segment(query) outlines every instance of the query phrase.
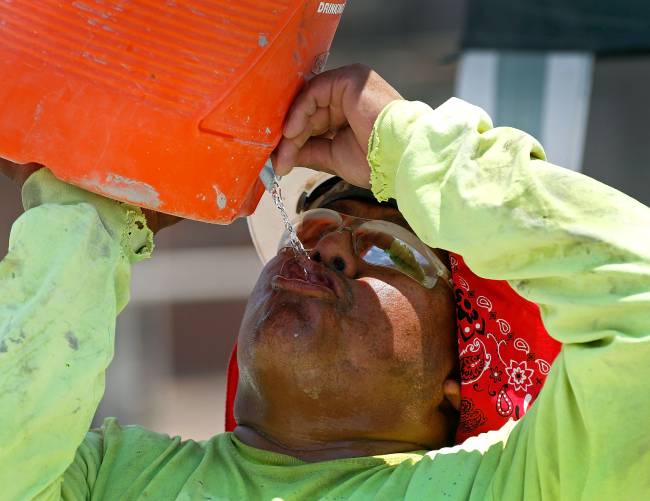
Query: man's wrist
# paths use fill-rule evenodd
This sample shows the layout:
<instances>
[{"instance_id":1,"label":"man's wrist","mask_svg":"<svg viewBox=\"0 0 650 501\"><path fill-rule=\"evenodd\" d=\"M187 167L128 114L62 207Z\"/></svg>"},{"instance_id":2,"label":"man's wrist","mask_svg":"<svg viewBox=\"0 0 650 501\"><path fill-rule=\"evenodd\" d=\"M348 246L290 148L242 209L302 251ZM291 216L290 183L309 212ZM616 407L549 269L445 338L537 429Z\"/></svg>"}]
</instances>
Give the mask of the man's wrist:
<instances>
[{"instance_id":1,"label":"man's wrist","mask_svg":"<svg viewBox=\"0 0 650 501\"><path fill-rule=\"evenodd\" d=\"M412 126L422 114L432 111L429 106L420 102L412 102L401 100L397 100L388 104L379 115L375 123L369 140L368 153L368 162L370 166L370 178L371 188L378 201L385 201L395 197L395 179L400 160L407 145Z\"/></svg>"},{"instance_id":2,"label":"man's wrist","mask_svg":"<svg viewBox=\"0 0 650 501\"><path fill-rule=\"evenodd\" d=\"M133 263L149 257L154 248L153 233L147 225L147 221L141 209L100 196L60 181L48 169L41 169L31 175L24 184L22 190L23 205L26 210L45 204L58 204L65 205L86 203L94 207L98 214L105 229L110 235L121 247L123 254Z\"/></svg>"}]
</instances>

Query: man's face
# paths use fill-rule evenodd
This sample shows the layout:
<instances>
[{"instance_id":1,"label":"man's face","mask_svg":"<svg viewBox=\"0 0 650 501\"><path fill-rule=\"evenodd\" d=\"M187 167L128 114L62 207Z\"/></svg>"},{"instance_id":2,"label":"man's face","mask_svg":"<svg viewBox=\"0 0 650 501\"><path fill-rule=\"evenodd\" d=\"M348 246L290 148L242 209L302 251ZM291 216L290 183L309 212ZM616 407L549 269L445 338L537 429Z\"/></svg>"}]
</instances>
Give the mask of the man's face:
<instances>
[{"instance_id":1,"label":"man's face","mask_svg":"<svg viewBox=\"0 0 650 501\"><path fill-rule=\"evenodd\" d=\"M238 422L271 437L304 436L317 441L368 439L398 440L425 447L445 442L452 427L442 393L443 383L455 369L457 358L455 334L454 305L450 288L440 279L433 289L427 289L411 278L395 270L367 264L355 255L349 230L326 234L311 252L312 260L306 266L312 285L305 284L302 269L290 250L285 249L266 265L251 295L239 335L238 357L240 376L235 412ZM409 227L396 209L358 200L340 200L327 207L345 214L368 219L381 219Z\"/></svg>"}]
</instances>

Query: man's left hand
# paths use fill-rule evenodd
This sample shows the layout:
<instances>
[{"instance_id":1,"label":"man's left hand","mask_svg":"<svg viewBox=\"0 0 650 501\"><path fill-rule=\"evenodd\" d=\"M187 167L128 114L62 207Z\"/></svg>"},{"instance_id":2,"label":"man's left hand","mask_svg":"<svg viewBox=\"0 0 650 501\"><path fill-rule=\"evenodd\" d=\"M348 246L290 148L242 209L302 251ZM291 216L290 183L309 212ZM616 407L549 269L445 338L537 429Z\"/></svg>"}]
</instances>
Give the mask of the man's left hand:
<instances>
[{"instance_id":1,"label":"man's left hand","mask_svg":"<svg viewBox=\"0 0 650 501\"><path fill-rule=\"evenodd\" d=\"M18 164L2 158L0 158L0 172L11 179L21 187L31 174L32 174L44 166L36 163Z\"/></svg>"},{"instance_id":2,"label":"man's left hand","mask_svg":"<svg viewBox=\"0 0 650 501\"><path fill-rule=\"evenodd\" d=\"M20 188L29 177L43 166L37 163L17 164L8 160L0 158L0 173L13 180ZM177 223L183 219L175 216L158 212L153 210L143 208L142 211L146 219L148 228L155 234L162 229Z\"/></svg>"}]
</instances>

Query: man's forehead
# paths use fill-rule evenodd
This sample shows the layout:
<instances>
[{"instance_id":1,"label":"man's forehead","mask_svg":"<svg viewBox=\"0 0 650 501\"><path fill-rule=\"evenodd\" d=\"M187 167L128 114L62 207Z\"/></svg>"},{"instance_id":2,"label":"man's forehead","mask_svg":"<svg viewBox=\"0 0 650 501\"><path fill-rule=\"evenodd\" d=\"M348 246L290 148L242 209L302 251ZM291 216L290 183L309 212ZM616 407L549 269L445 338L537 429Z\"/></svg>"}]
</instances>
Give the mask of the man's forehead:
<instances>
[{"instance_id":1,"label":"man's forehead","mask_svg":"<svg viewBox=\"0 0 650 501\"><path fill-rule=\"evenodd\" d=\"M352 198L343 198L332 202L323 206L322 207L360 218L380 220L385 220L399 225L410 230L410 227L405 219L397 209L391 206L367 200L363 200Z\"/></svg>"}]
</instances>

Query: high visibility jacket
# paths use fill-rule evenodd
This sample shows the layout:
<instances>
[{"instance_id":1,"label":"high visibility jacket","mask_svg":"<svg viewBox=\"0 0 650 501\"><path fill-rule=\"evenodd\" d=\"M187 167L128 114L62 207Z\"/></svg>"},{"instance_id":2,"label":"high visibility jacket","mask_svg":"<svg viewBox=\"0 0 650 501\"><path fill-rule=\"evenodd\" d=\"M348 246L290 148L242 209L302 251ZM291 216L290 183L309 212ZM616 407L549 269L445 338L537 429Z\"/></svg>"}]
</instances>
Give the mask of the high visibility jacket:
<instances>
[{"instance_id":1,"label":"high visibility jacket","mask_svg":"<svg viewBox=\"0 0 650 501\"><path fill-rule=\"evenodd\" d=\"M523 296L539 304L547 330L564 345L534 406L520 421L452 448L306 464L294 458L248 447L227 433L204 442L186 441L108 420L100 430L87 431L103 391L105 371L113 354L115 317L128 301L130 266L152 253L152 238L138 209L107 200L58 182L45 169L33 175L22 189L26 211L13 225L7 257L0 264L0 498L5 499L261 499L551 499L643 499L650 493L650 399L647 388L650 377L650 208L588 177L546 163L541 146L532 137L511 128L493 128L484 111L455 99L434 110L421 103L394 102L384 110L375 125L369 148L373 190L378 198L396 197L402 213L419 237L429 245L460 253L477 275L506 280Z\"/></svg>"}]
</instances>

